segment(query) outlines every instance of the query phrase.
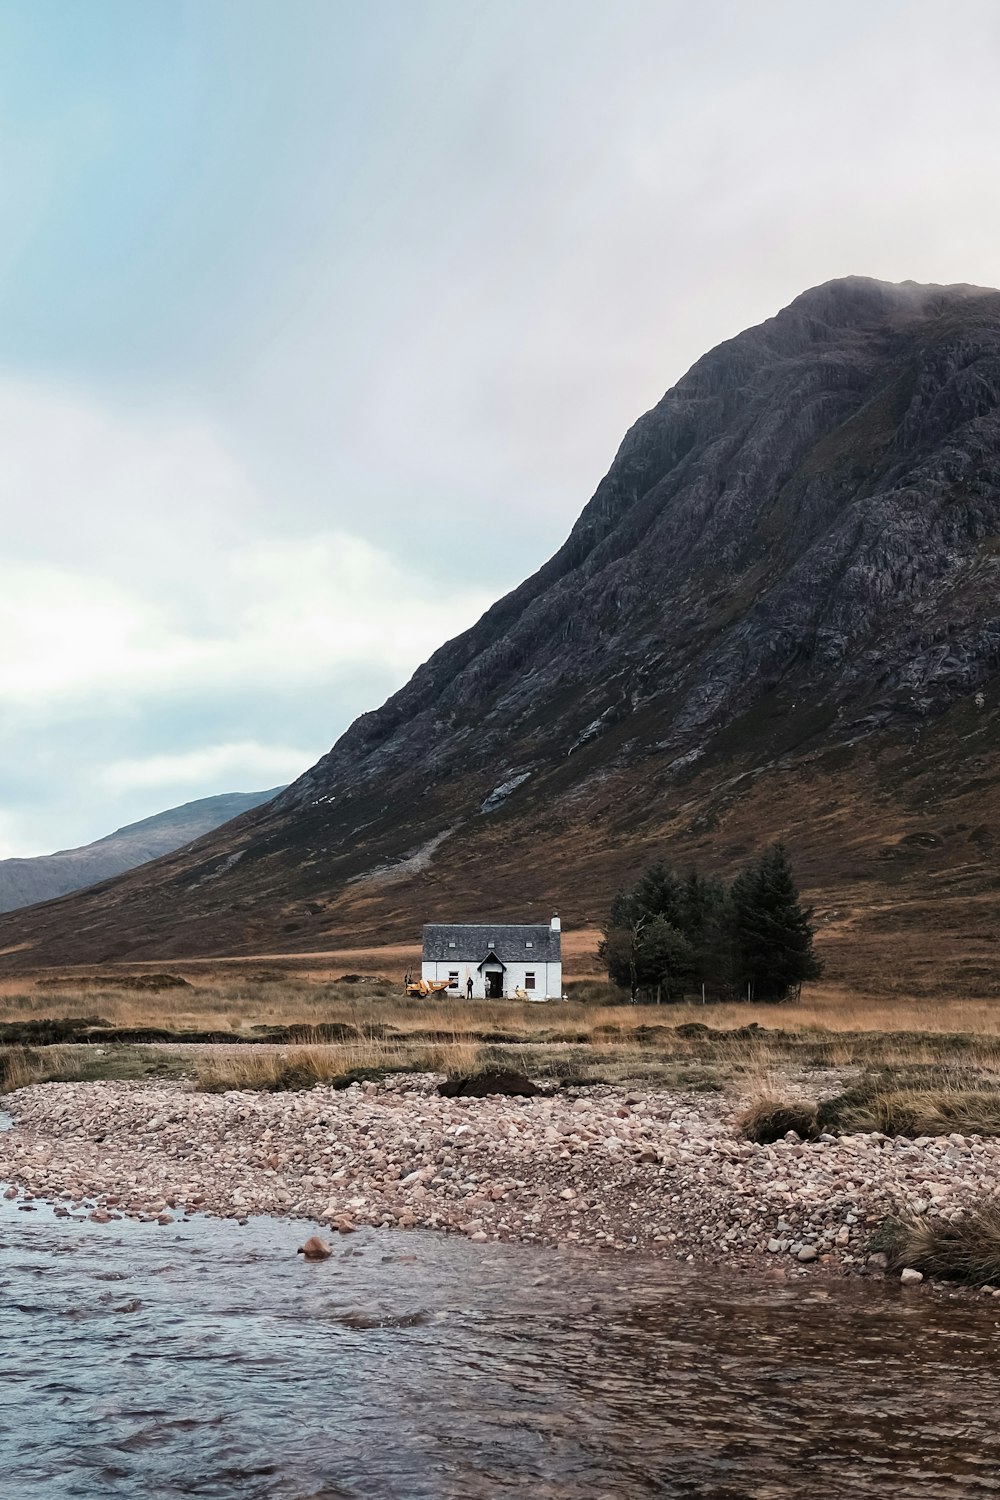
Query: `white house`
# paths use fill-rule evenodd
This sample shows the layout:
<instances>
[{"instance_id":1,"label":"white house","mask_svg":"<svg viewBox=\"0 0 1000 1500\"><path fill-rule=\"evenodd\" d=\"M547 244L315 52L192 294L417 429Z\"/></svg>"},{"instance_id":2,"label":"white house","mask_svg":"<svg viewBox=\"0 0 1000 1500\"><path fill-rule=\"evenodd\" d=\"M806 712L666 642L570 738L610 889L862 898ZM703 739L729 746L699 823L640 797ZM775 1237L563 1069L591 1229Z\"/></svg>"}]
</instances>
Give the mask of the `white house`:
<instances>
[{"instance_id":1,"label":"white house","mask_svg":"<svg viewBox=\"0 0 1000 1500\"><path fill-rule=\"evenodd\" d=\"M474 924L426 924L423 929L422 977L427 980L449 980L447 994L464 999L470 994L476 998L514 998L517 991L534 1000L562 997L561 935L560 918L555 914L548 925Z\"/></svg>"}]
</instances>

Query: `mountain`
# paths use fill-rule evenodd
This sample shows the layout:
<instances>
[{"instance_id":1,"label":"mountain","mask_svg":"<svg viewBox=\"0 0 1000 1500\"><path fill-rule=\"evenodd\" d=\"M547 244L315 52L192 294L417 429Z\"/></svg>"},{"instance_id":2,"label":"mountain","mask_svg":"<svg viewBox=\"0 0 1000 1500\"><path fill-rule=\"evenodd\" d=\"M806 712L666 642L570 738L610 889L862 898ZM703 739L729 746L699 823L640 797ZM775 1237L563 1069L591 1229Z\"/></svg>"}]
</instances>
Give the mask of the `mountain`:
<instances>
[{"instance_id":1,"label":"mountain","mask_svg":"<svg viewBox=\"0 0 1000 1500\"><path fill-rule=\"evenodd\" d=\"M193 801L126 826L90 844L44 856L0 860L0 913L13 910L84 888L134 868L186 844L244 812L273 799L283 788L253 793L229 793Z\"/></svg>"},{"instance_id":2,"label":"mountain","mask_svg":"<svg viewBox=\"0 0 1000 1500\"><path fill-rule=\"evenodd\" d=\"M713 349L628 432L609 471L556 556L433 657L381 708L358 719L318 764L272 802L177 853L91 892L0 921L4 965L318 948L414 939L421 921L499 913L530 921L558 906L567 926L597 923L613 889L655 853L727 873L776 835L788 843L803 883L817 903L830 975L875 988L933 992L944 980L971 993L997 993L1000 643L1000 292L969 286L893 285L851 276L807 291L774 317Z\"/></svg>"}]
</instances>

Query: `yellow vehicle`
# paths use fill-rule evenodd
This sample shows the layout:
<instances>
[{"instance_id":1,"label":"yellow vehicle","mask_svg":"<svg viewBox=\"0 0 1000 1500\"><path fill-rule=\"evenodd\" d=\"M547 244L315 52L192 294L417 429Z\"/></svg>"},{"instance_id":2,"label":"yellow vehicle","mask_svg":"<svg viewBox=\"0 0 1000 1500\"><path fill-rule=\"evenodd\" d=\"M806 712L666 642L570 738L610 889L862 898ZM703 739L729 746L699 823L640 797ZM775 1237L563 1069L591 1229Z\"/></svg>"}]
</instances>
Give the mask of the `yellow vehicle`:
<instances>
[{"instance_id":1,"label":"yellow vehicle","mask_svg":"<svg viewBox=\"0 0 1000 1500\"><path fill-rule=\"evenodd\" d=\"M419 998L428 998L449 989L449 980L426 980L422 978L406 985L405 991L406 997Z\"/></svg>"}]
</instances>

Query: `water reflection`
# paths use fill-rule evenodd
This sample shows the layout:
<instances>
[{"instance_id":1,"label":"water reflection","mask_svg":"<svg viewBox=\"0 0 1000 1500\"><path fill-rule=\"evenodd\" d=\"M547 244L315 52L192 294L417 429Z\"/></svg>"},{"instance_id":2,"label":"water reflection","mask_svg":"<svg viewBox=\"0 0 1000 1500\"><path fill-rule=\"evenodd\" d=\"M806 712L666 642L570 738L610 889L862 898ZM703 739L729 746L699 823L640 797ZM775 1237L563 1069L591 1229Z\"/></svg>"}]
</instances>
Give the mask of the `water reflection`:
<instances>
[{"instance_id":1,"label":"water reflection","mask_svg":"<svg viewBox=\"0 0 1000 1500\"><path fill-rule=\"evenodd\" d=\"M992 1421L1000 1391L997 1321L992 1306L854 1284L748 1282L674 1266L374 1232L336 1241L334 1259L310 1265L294 1254L303 1228L267 1220L240 1227L209 1221L163 1227L62 1221L4 1204L0 1216L0 1442L6 1462L2 1494L12 1500L113 1496L295 1497L397 1497L402 1500L501 1496L755 1500L810 1496L956 1500L1000 1494L1000 1442Z\"/></svg>"}]
</instances>

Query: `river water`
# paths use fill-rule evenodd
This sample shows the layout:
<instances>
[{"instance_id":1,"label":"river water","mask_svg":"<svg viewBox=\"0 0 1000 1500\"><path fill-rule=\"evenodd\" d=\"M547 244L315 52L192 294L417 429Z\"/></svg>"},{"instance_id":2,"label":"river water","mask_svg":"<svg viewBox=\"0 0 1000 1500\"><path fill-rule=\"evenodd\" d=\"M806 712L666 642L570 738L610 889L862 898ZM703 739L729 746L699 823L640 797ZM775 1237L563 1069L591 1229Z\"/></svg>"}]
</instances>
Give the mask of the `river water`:
<instances>
[{"instance_id":1,"label":"river water","mask_svg":"<svg viewBox=\"0 0 1000 1500\"><path fill-rule=\"evenodd\" d=\"M1000 1334L996 1304L813 1276L783 1283L595 1253L580 1256L424 1234L369 1231L333 1240L333 1258L308 1264L294 1252L311 1227L278 1221L95 1225L5 1203L0 1214L0 1492L5 1500L190 1496L230 1500L383 1497L402 1500L488 1500L501 1496L742 1500L928 1500L1000 1495Z\"/></svg>"}]
</instances>

